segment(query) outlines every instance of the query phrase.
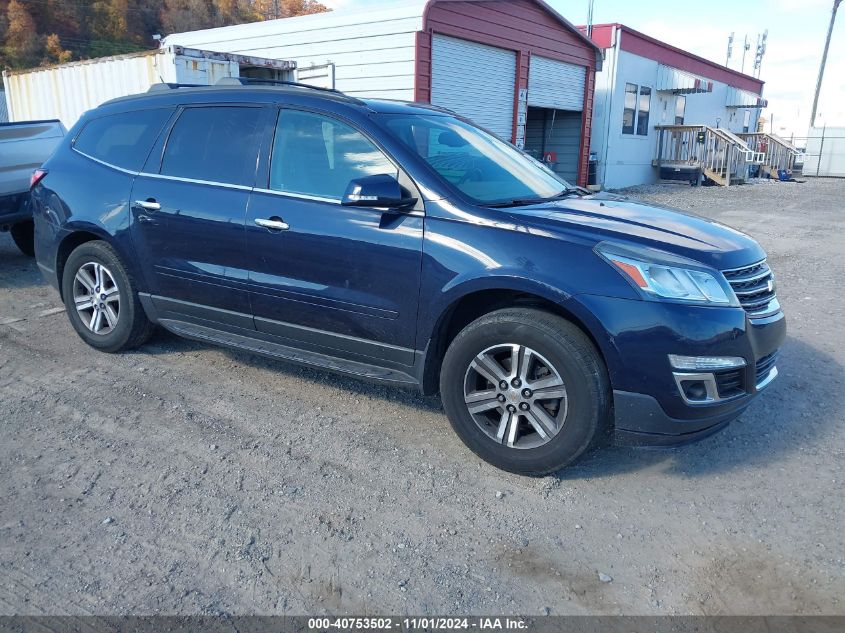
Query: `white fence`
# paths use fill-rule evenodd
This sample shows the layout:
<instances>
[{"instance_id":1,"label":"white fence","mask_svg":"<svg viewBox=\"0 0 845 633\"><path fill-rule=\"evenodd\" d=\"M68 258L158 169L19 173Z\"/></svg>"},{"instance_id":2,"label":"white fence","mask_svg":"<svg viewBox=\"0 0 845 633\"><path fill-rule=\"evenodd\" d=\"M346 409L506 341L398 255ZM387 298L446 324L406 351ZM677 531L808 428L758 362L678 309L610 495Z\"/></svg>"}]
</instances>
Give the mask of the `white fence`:
<instances>
[{"instance_id":1,"label":"white fence","mask_svg":"<svg viewBox=\"0 0 845 633\"><path fill-rule=\"evenodd\" d=\"M824 127L820 128L810 128L806 143L805 158L803 168L803 175L808 176L833 177L845 177L845 127Z\"/></svg>"}]
</instances>

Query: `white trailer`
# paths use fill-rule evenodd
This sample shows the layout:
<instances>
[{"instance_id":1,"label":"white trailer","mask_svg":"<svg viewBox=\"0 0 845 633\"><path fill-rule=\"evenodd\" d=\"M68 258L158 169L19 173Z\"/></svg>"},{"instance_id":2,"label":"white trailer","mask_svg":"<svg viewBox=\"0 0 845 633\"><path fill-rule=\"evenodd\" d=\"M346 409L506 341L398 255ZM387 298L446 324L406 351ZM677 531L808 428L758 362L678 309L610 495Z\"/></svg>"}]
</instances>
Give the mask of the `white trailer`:
<instances>
[{"instance_id":1,"label":"white trailer","mask_svg":"<svg viewBox=\"0 0 845 633\"><path fill-rule=\"evenodd\" d=\"M222 77L245 77L284 80L294 80L296 62L230 53L215 52L174 45L168 45L156 50L82 61L22 71L3 71L3 77L9 121L58 119L69 129L83 113L113 98L144 92L155 83L172 83L213 85Z\"/></svg>"}]
</instances>

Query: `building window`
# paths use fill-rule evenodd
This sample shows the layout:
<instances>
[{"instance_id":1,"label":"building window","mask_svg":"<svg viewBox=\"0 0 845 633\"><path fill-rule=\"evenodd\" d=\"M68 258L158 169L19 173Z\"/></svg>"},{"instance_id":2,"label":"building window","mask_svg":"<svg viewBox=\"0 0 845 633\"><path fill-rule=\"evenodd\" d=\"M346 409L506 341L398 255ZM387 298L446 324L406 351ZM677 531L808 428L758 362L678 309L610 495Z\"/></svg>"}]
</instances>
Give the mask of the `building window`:
<instances>
[{"instance_id":1,"label":"building window","mask_svg":"<svg viewBox=\"0 0 845 633\"><path fill-rule=\"evenodd\" d=\"M639 93L639 104L637 122L637 135L646 136L648 135L648 128L650 105L651 89L648 87L641 86Z\"/></svg>"},{"instance_id":2,"label":"building window","mask_svg":"<svg viewBox=\"0 0 845 633\"><path fill-rule=\"evenodd\" d=\"M681 95L676 97L675 106L675 110L674 125L683 125L685 117L685 109L686 97Z\"/></svg>"},{"instance_id":3,"label":"building window","mask_svg":"<svg viewBox=\"0 0 845 633\"><path fill-rule=\"evenodd\" d=\"M633 134L635 127L636 105L638 86L634 84L626 83L623 117L623 126L622 130L623 134Z\"/></svg>"},{"instance_id":4,"label":"building window","mask_svg":"<svg viewBox=\"0 0 845 633\"><path fill-rule=\"evenodd\" d=\"M751 112L750 110L745 110L744 115L743 132L748 133L750 128Z\"/></svg>"},{"instance_id":5,"label":"building window","mask_svg":"<svg viewBox=\"0 0 845 633\"><path fill-rule=\"evenodd\" d=\"M648 136L648 127L650 107L651 88L644 86L637 86L636 84L626 83L625 96L623 115L623 126L622 130L623 134L635 134L643 136Z\"/></svg>"}]
</instances>

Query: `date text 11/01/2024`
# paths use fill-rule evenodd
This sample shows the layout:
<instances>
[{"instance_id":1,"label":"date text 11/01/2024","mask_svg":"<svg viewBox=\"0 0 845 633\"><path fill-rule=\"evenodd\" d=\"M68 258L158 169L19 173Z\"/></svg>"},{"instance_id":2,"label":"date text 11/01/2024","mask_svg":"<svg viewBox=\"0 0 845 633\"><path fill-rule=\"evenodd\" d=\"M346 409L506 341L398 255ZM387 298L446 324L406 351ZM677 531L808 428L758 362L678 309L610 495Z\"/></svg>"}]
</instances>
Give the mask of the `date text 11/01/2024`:
<instances>
[{"instance_id":1,"label":"date text 11/01/2024","mask_svg":"<svg viewBox=\"0 0 845 633\"><path fill-rule=\"evenodd\" d=\"M407 618L377 617L375 618L309 618L308 623L308 629L318 631L397 630L468 630L472 629L485 630L526 630L528 625L524 619L505 617L447 618L428 617L418 618Z\"/></svg>"}]
</instances>

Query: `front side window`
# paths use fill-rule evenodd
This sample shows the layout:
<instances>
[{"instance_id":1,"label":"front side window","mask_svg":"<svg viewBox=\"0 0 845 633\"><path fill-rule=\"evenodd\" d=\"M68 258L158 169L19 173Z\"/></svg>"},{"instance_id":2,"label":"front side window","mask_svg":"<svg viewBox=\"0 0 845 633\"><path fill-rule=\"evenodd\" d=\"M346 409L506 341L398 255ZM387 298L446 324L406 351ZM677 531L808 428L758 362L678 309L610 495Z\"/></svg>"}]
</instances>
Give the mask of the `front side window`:
<instances>
[{"instance_id":1,"label":"front side window","mask_svg":"<svg viewBox=\"0 0 845 633\"><path fill-rule=\"evenodd\" d=\"M343 197L351 181L368 176L386 174L398 178L398 170L379 149L361 133L338 120L315 113L282 109L279 115L276 128L270 172L270 189L278 191L339 200Z\"/></svg>"},{"instance_id":2,"label":"front side window","mask_svg":"<svg viewBox=\"0 0 845 633\"><path fill-rule=\"evenodd\" d=\"M75 141L74 148L87 155L107 163L132 171L140 171L160 131L173 111L167 107L109 115L94 119L87 123Z\"/></svg>"},{"instance_id":3,"label":"front side window","mask_svg":"<svg viewBox=\"0 0 845 633\"><path fill-rule=\"evenodd\" d=\"M682 95L676 97L675 106L675 110L674 125L683 125L685 118L685 109L686 97Z\"/></svg>"},{"instance_id":4,"label":"front side window","mask_svg":"<svg viewBox=\"0 0 845 633\"><path fill-rule=\"evenodd\" d=\"M459 119L445 115L386 115L379 115L386 127L393 135L419 155L439 176L468 197L481 204L504 203L515 200L528 200L554 197L571 186L540 163L501 140Z\"/></svg>"},{"instance_id":5,"label":"front side window","mask_svg":"<svg viewBox=\"0 0 845 633\"><path fill-rule=\"evenodd\" d=\"M251 107L214 106L186 108L175 123L168 139L161 166L162 175L250 187L254 181L259 143L259 126L262 109Z\"/></svg>"}]
</instances>

